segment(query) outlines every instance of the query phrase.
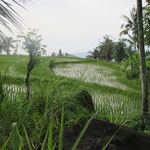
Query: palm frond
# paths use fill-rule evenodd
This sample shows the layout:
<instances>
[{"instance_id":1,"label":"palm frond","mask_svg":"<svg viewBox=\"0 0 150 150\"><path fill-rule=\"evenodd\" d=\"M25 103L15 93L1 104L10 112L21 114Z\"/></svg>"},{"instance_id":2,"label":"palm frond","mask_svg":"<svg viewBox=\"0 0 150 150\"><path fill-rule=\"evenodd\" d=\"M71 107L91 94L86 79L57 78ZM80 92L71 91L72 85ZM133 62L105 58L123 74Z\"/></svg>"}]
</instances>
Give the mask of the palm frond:
<instances>
[{"instance_id":1,"label":"palm frond","mask_svg":"<svg viewBox=\"0 0 150 150\"><path fill-rule=\"evenodd\" d=\"M132 40L126 38L122 38L122 41L128 42L131 46L132 45L134 44Z\"/></svg>"},{"instance_id":2,"label":"palm frond","mask_svg":"<svg viewBox=\"0 0 150 150\"><path fill-rule=\"evenodd\" d=\"M17 29L21 31L23 27L23 23L22 19L23 20L21 16L15 11L12 5L12 4L9 3L5 0L0 0L0 25L4 26L6 28L10 31L12 32L10 25L11 24L13 24ZM24 8L22 9L26 9L20 4L20 2L15 1L17 0L12 0L12 3L16 4L14 5L19 5L17 6ZM0 29L0 34L3 33Z\"/></svg>"},{"instance_id":3,"label":"palm frond","mask_svg":"<svg viewBox=\"0 0 150 150\"><path fill-rule=\"evenodd\" d=\"M120 32L120 36L125 35L129 34L128 33L128 30L126 29Z\"/></svg>"},{"instance_id":4,"label":"palm frond","mask_svg":"<svg viewBox=\"0 0 150 150\"><path fill-rule=\"evenodd\" d=\"M130 20L130 18L124 15L121 17L126 21Z\"/></svg>"},{"instance_id":5,"label":"palm frond","mask_svg":"<svg viewBox=\"0 0 150 150\"><path fill-rule=\"evenodd\" d=\"M121 27L122 30L124 28L124 24L122 24Z\"/></svg>"}]
</instances>

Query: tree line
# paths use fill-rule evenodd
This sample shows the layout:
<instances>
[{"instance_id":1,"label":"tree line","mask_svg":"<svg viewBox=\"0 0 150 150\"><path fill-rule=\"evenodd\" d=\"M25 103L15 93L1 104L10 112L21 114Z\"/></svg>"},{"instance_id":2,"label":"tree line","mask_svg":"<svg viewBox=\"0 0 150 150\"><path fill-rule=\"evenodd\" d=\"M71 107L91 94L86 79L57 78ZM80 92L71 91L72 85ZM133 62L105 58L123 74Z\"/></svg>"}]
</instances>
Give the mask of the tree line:
<instances>
[{"instance_id":1,"label":"tree line","mask_svg":"<svg viewBox=\"0 0 150 150\"><path fill-rule=\"evenodd\" d=\"M95 48L94 49L94 50L89 53L92 55L87 56L95 59L96 59L108 61L113 61L120 62L126 57L127 57L126 51L129 51L127 52L131 53L131 48L129 47L128 46L125 41L121 39L117 42L113 41L113 40L110 35L106 35L103 37L103 41L99 43L99 45Z\"/></svg>"},{"instance_id":2,"label":"tree line","mask_svg":"<svg viewBox=\"0 0 150 150\"><path fill-rule=\"evenodd\" d=\"M139 50L138 31L137 12L137 10L134 6L131 11L129 17L124 15L124 16L121 17L126 21L121 26L122 31L120 33L120 37L119 41L114 41L112 37L110 35L106 35L103 37L103 41L99 42L98 46L93 49L93 51L88 52L91 54L87 57L95 58L93 59L98 59L108 61L113 61L120 62L125 59L129 58L129 56L133 56L136 50L139 54ZM144 39L146 48L149 49L150 45L150 4L148 0L147 3L143 8L143 19L144 35ZM150 52L145 53L148 55L149 53Z\"/></svg>"},{"instance_id":3,"label":"tree line","mask_svg":"<svg viewBox=\"0 0 150 150\"><path fill-rule=\"evenodd\" d=\"M62 49L59 49L58 54L54 52L52 52L51 56L66 57L70 56L72 55L66 52L67 53L63 53Z\"/></svg>"}]
</instances>

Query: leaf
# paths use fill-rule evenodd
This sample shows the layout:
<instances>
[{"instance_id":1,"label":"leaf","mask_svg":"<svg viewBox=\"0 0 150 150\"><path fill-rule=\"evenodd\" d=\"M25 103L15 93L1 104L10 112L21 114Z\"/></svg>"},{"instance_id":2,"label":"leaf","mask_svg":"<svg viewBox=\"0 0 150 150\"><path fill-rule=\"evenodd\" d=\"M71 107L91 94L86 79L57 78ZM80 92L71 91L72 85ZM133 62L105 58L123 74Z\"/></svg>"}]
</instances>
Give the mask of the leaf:
<instances>
[{"instance_id":1,"label":"leaf","mask_svg":"<svg viewBox=\"0 0 150 150\"><path fill-rule=\"evenodd\" d=\"M64 103L62 106L61 120L60 130L59 139L59 146L58 150L62 150L63 146L63 135L64 121Z\"/></svg>"},{"instance_id":2,"label":"leaf","mask_svg":"<svg viewBox=\"0 0 150 150\"><path fill-rule=\"evenodd\" d=\"M117 133L118 133L122 126L123 126L129 121L125 121L118 129L110 139L107 143L102 149L103 150L105 150L113 139Z\"/></svg>"},{"instance_id":3,"label":"leaf","mask_svg":"<svg viewBox=\"0 0 150 150\"><path fill-rule=\"evenodd\" d=\"M24 126L23 127L26 139L28 144L29 150L33 150L32 149L28 135L26 130Z\"/></svg>"},{"instance_id":4,"label":"leaf","mask_svg":"<svg viewBox=\"0 0 150 150\"><path fill-rule=\"evenodd\" d=\"M12 138L13 150L18 150L18 144L19 146L18 141L17 127L17 123L12 123Z\"/></svg>"},{"instance_id":5,"label":"leaf","mask_svg":"<svg viewBox=\"0 0 150 150\"><path fill-rule=\"evenodd\" d=\"M76 149L78 145L86 130L93 119L97 113L95 113L88 121L85 125L77 139L73 146L71 150L76 150Z\"/></svg>"},{"instance_id":6,"label":"leaf","mask_svg":"<svg viewBox=\"0 0 150 150\"><path fill-rule=\"evenodd\" d=\"M5 150L6 147L11 138L12 133L10 133L8 138L0 150Z\"/></svg>"}]
</instances>

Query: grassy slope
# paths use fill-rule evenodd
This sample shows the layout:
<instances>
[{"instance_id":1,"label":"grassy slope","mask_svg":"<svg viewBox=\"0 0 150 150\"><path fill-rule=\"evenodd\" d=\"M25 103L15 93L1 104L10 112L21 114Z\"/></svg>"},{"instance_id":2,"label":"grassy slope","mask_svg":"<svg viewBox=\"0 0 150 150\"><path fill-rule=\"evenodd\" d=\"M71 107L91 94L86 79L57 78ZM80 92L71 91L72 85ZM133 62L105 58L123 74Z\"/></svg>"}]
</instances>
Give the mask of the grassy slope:
<instances>
[{"instance_id":1,"label":"grassy slope","mask_svg":"<svg viewBox=\"0 0 150 150\"><path fill-rule=\"evenodd\" d=\"M110 68L114 70L113 74L118 77L118 81L136 90L134 91L123 91L121 89L117 89L110 87L100 85L92 83L82 83L84 86L84 84L89 87L92 87L92 89L101 89L102 91L109 92L115 92L115 91L120 93L122 91L122 93L131 93L131 94L135 93L139 95L140 95L141 88L139 82L138 82L135 80L130 80L126 79L126 75L125 74L121 69L121 64L104 62L102 61L96 61L94 62L83 62L83 64L93 64ZM4 74L8 74L5 76L9 76L11 78L15 79L19 78L23 81L25 78L27 70L27 64L29 59L28 56L12 56L2 55L4 56L0 56L0 71ZM40 60L31 73L31 79L47 80L51 80L50 79L52 73L50 69L48 68L48 64L50 59L54 59L57 63L57 61L60 62L65 60L66 63L67 59L69 63L70 62L72 58L73 62L76 58L77 61L88 61L85 59L78 58L56 57L52 58L48 57L40 57L39 60ZM69 80L71 81L73 79L68 79L69 82Z\"/></svg>"},{"instance_id":2,"label":"grassy slope","mask_svg":"<svg viewBox=\"0 0 150 150\"><path fill-rule=\"evenodd\" d=\"M125 74L121 69L121 64L104 62L102 61L96 61L92 62L84 62L80 64L92 64L100 66L104 66L114 70L113 74L116 76L117 76L117 80L122 83L133 89L134 89L134 91L130 90L126 90L126 91L116 88L106 86L97 84L95 83L86 83L82 82L82 85L86 88L90 90L90 89L97 90L101 90L101 92L105 92L114 93L114 92L123 94L124 95L135 96L137 99L137 95L140 99L141 95L141 88L139 82L138 82L135 80L129 80L127 79ZM3 74L7 74L6 76L7 78L11 78L17 81L16 79L21 80L22 84L23 83L26 75L27 69L27 65L29 58L28 56L12 56L2 55L4 56L0 56L0 69ZM46 57L40 57L39 59L40 61L39 62L32 71L31 74L31 80L45 80L46 82L51 80L52 76L51 78L52 73L50 69L48 67L49 60L52 59L56 61L57 62L64 62L68 61L68 62L76 60L77 61L89 61L88 59L64 57L52 57L54 58ZM62 79L66 78L68 83L69 81L71 82L75 80L73 79L68 78L64 77L61 77ZM10 82L12 82L11 79Z\"/></svg>"},{"instance_id":3,"label":"grassy slope","mask_svg":"<svg viewBox=\"0 0 150 150\"><path fill-rule=\"evenodd\" d=\"M73 58L61 57L39 57L39 61L31 73L30 82L36 84L31 86L31 89L35 89L39 86L40 91L33 100L33 105L31 101L31 111L28 106L28 104L26 109L24 109L28 111L23 111L22 108L23 106L19 104L20 107L18 109L18 102L14 103L11 105L11 101L8 101L8 105L5 109L5 106L2 111L3 121L1 125L5 125L0 130L0 145L6 141L8 133L11 131L11 126L12 122L17 122L20 130L18 131L22 131L21 127L19 123L23 123L27 129L30 139L33 139L38 148L40 142L42 142L38 140L45 134L45 130L49 121L49 115L46 114L49 112L49 107L44 107L45 111L44 116L40 116L35 110L42 104L45 97L42 97L45 93L50 95L54 94L55 97L52 99L63 99L69 91L84 89L90 92L95 99L94 93L96 93L98 99L102 100L103 103L99 106L95 104L96 109L100 108L100 112L97 117L107 119L113 122L120 123L125 120L130 120L127 126L133 127L136 125L135 121L138 120L140 109L141 111L141 88L140 83L135 80L130 80L126 79L126 75L121 69L121 64L115 63L111 63L100 61L94 61L90 59ZM57 62L58 62L60 66L65 68L67 64L95 65L99 67L104 67L113 71L110 75L117 77L117 81L123 84L132 89L125 90L115 87L108 86L95 83L89 83L79 79L74 79L61 76L56 77L53 73L48 67L49 59L52 59ZM27 69L27 65L29 58L28 56L8 56L4 55L0 57L0 71L4 77L4 84L13 84L24 85ZM76 116L74 112L67 114L67 115L70 120L66 122L66 126L74 124L78 122L78 119L84 118L87 112L78 107L79 112ZM113 103L117 102L113 112L113 110L109 103L111 100ZM122 115L122 111L132 111L133 109L133 113L129 115L123 114ZM150 133L150 129L148 127L146 133ZM3 135L2 129L7 132ZM137 110L138 114L134 114ZM63 87L63 90L58 88ZM50 87L53 83L52 89ZM48 100L48 96L46 102L47 104ZM62 64L60 62L66 62ZM40 94L42 91L44 94ZM14 112L11 115L10 112ZM39 105L37 104L39 100ZM10 108L7 107L11 106ZM13 105L16 104L16 106ZM135 127L138 128L138 126Z\"/></svg>"},{"instance_id":4,"label":"grassy slope","mask_svg":"<svg viewBox=\"0 0 150 150\"><path fill-rule=\"evenodd\" d=\"M107 95L106 96L108 100L110 96L116 94L122 95L122 99L125 97L134 101L133 105L140 101L141 99L141 94L140 90L141 90L139 82L138 82L134 80L127 80L124 72L122 72L121 68L121 64L98 61L88 62L90 59L73 58L61 57L39 57L39 62L35 67L31 73L31 76L30 81L38 81L47 83L52 81L55 77L51 75L53 74L49 68L48 67L49 60L52 59L57 62L84 61L86 62L80 62L80 64L93 64L99 66L103 66L108 68L113 69L113 75L115 75L116 76L118 81L131 88L135 90L124 90L117 88L115 88L98 84L94 83L86 83L78 79L73 79L65 77L60 76L60 80L61 80L63 85L68 89L76 82L81 84L79 88L83 88L87 90L91 93L95 92L103 94ZM6 73L5 83L22 84L24 84L25 77L27 70L27 65L29 58L28 56L9 56L3 55L5 56L0 56L0 69L3 75ZM109 115L117 115L115 114L109 114L111 113L110 111L107 115L107 119L111 120ZM63 63L63 67L65 66ZM120 108L118 109L121 109L121 105ZM135 108L138 109L140 108Z\"/></svg>"}]
</instances>

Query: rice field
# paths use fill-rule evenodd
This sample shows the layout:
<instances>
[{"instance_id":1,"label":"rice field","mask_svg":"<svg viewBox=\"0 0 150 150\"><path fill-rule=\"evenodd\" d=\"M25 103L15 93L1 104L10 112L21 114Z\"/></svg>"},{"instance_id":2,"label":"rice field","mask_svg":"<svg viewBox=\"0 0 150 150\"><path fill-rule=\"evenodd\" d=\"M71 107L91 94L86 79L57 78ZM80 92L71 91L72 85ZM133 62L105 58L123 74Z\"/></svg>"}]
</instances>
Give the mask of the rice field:
<instances>
[{"instance_id":1,"label":"rice field","mask_svg":"<svg viewBox=\"0 0 150 150\"><path fill-rule=\"evenodd\" d=\"M109 121L117 123L122 123L120 122L124 121L132 116L140 116L142 103L140 99L139 98L131 97L127 94L118 94L117 91L113 93L106 90L105 92L101 92L100 88L95 91L92 90L92 87L89 91L92 96L92 99L94 104L95 110L99 112L99 116L105 116ZM75 79L79 79L82 81L90 83L95 83L99 85L111 87L123 90L124 92L128 91L132 91L136 90L124 84L119 82L118 77L118 76L113 75L115 74L113 68L108 67L103 65L92 64L88 63L82 63L78 64L74 64L58 65L54 70L55 74L57 75Z\"/></svg>"},{"instance_id":2,"label":"rice field","mask_svg":"<svg viewBox=\"0 0 150 150\"><path fill-rule=\"evenodd\" d=\"M59 57L54 60L57 62L72 62L85 61L84 59L72 58L67 58Z\"/></svg>"},{"instance_id":3,"label":"rice field","mask_svg":"<svg viewBox=\"0 0 150 150\"><path fill-rule=\"evenodd\" d=\"M133 115L140 115L141 113L141 108L142 104L140 100L138 99L130 98L126 96L124 96L120 94L114 93L115 94L103 93L97 92L93 92L92 95L93 102L96 110L102 114L111 114L111 112L114 116L117 115L121 115L125 117Z\"/></svg>"},{"instance_id":4,"label":"rice field","mask_svg":"<svg viewBox=\"0 0 150 150\"><path fill-rule=\"evenodd\" d=\"M17 78L21 78L25 79L26 75L20 72L18 72L15 66L16 65L12 65L12 66L8 68L4 68L1 70L1 74L4 76L8 76Z\"/></svg>"},{"instance_id":5,"label":"rice field","mask_svg":"<svg viewBox=\"0 0 150 150\"><path fill-rule=\"evenodd\" d=\"M66 64L68 65L62 66L60 65L55 68L54 71L56 75L58 75L71 78L80 79L86 82L92 83L96 83L101 85L108 86L116 88L121 88L119 89L127 90L132 89L123 84L118 81L116 76L113 75L113 69L107 68L109 67L95 65L91 64Z\"/></svg>"},{"instance_id":6,"label":"rice field","mask_svg":"<svg viewBox=\"0 0 150 150\"><path fill-rule=\"evenodd\" d=\"M26 91L26 87L22 85L9 84L8 86L8 84L6 85L7 84L3 85L3 90L5 95L9 96L8 99L15 100L20 99L20 97L25 96Z\"/></svg>"},{"instance_id":7,"label":"rice field","mask_svg":"<svg viewBox=\"0 0 150 150\"><path fill-rule=\"evenodd\" d=\"M74 80L69 80L69 78L78 79L77 82L83 81L81 86L85 87L84 83L88 83L89 87L86 87L86 89L92 96L93 101L95 108L101 115L106 116L122 116L119 118L137 115L141 115L141 103L140 98L136 98L137 96L132 97L130 93L130 95L127 93L131 91L133 93L137 90L130 86L130 84L124 84L125 82L121 83L119 79L121 79L116 74L116 68L113 64L100 62L97 63L85 62L82 63L69 63L56 65L54 69L55 75L60 76L67 77L64 86L68 86ZM26 94L26 88L24 82L26 76L28 57L22 56L13 56L2 56L0 67L1 71L1 74L10 77L11 82L6 82L4 86L4 92L8 93L12 100L16 98ZM44 80L52 82L48 79L54 78L51 76L51 72L48 66L49 60L54 59L47 57L41 57L39 63L35 67L31 73L30 81L41 81L41 84ZM58 57L58 61L56 57L56 62L60 62L85 61L85 59L68 58ZM19 81L19 85L16 84L14 80L18 78L24 79ZM32 86L32 92L36 90L36 86ZM123 95L118 93L118 91L122 91ZM99 87L94 90L92 88L92 87ZM46 90L45 87L43 87L43 90ZM101 91L102 87L104 90ZM117 70L118 72L122 70Z\"/></svg>"}]
</instances>

